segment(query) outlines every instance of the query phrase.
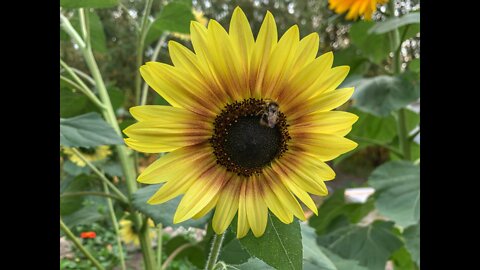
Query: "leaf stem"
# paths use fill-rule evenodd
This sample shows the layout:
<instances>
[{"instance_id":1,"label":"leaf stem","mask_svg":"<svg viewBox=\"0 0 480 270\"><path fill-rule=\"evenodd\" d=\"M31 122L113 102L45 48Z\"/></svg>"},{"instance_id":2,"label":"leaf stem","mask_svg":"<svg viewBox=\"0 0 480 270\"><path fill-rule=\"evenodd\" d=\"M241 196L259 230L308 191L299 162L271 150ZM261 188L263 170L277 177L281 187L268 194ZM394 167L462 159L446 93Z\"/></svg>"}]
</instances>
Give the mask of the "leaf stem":
<instances>
[{"instance_id":1,"label":"leaf stem","mask_svg":"<svg viewBox=\"0 0 480 270\"><path fill-rule=\"evenodd\" d=\"M169 257L168 257L164 263L161 268L162 270L167 269L168 266L178 254L187 248L193 246L193 244L189 243L187 243L180 246L171 253Z\"/></svg>"},{"instance_id":2,"label":"leaf stem","mask_svg":"<svg viewBox=\"0 0 480 270\"><path fill-rule=\"evenodd\" d=\"M141 92L141 75L139 69L143 62L144 45L145 41L146 35L150 26L148 19L152 6L153 0L146 0L145 6L142 19L140 26L140 30L137 41L136 63L136 67L137 71L136 70L135 85L135 104L140 104Z\"/></svg>"},{"instance_id":3,"label":"leaf stem","mask_svg":"<svg viewBox=\"0 0 480 270\"><path fill-rule=\"evenodd\" d=\"M86 164L102 181L103 182L107 184L117 196L121 198L121 201L128 204L129 202L128 198L114 185L112 184L110 180L87 159L85 157L82 153L75 148L71 148L71 149L77 157L79 157L82 161L86 163Z\"/></svg>"},{"instance_id":4,"label":"leaf stem","mask_svg":"<svg viewBox=\"0 0 480 270\"><path fill-rule=\"evenodd\" d=\"M212 270L219 256L222 244L225 234L225 232L220 235L214 234L213 242L211 248L208 258L205 268L205 270Z\"/></svg>"},{"instance_id":5,"label":"leaf stem","mask_svg":"<svg viewBox=\"0 0 480 270\"><path fill-rule=\"evenodd\" d=\"M84 94L97 106L102 110L105 110L106 108L105 106L90 89L74 72L64 61L60 59L60 63L61 65L70 76L76 81L75 85L72 84L73 82L65 77L64 76L60 76L60 78L74 86Z\"/></svg>"},{"instance_id":6,"label":"leaf stem","mask_svg":"<svg viewBox=\"0 0 480 270\"><path fill-rule=\"evenodd\" d=\"M111 198L107 198L107 203L111 220L113 225L116 236L116 238L118 249L119 256L121 267L122 270L126 270L125 258L124 257L122 244L121 242L119 228L113 205ZM108 187L105 182L103 182L103 187L105 194L109 194L109 193Z\"/></svg>"},{"instance_id":7,"label":"leaf stem","mask_svg":"<svg viewBox=\"0 0 480 270\"><path fill-rule=\"evenodd\" d=\"M77 238L63 222L61 218L60 220L60 227L61 229L66 235L82 253L93 263L98 270L105 270L105 269L90 253L80 242Z\"/></svg>"},{"instance_id":8,"label":"leaf stem","mask_svg":"<svg viewBox=\"0 0 480 270\"><path fill-rule=\"evenodd\" d=\"M160 270L162 269L162 250L163 232L163 224L161 223L160 222L157 226L158 231L157 232L157 269Z\"/></svg>"},{"instance_id":9,"label":"leaf stem","mask_svg":"<svg viewBox=\"0 0 480 270\"><path fill-rule=\"evenodd\" d=\"M396 115L397 125L397 129L399 140L399 147L403 154L403 158L407 160L411 160L410 147L410 142L408 139L408 132L406 122L406 116L405 107L398 110ZM401 42L399 34L398 28L396 28L389 33L390 43L392 54L393 52L392 67L393 73L397 75L401 73L401 51L399 48L397 51L397 46L401 47ZM395 17L395 0L390 0L388 4L390 11L390 15L392 18Z\"/></svg>"},{"instance_id":10,"label":"leaf stem","mask_svg":"<svg viewBox=\"0 0 480 270\"><path fill-rule=\"evenodd\" d=\"M68 197L87 196L97 196L111 198L119 201L124 203L126 202L122 200L122 198L116 195L99 192L85 191L81 192L69 192L63 193L59 196L62 198L63 197Z\"/></svg>"}]
</instances>

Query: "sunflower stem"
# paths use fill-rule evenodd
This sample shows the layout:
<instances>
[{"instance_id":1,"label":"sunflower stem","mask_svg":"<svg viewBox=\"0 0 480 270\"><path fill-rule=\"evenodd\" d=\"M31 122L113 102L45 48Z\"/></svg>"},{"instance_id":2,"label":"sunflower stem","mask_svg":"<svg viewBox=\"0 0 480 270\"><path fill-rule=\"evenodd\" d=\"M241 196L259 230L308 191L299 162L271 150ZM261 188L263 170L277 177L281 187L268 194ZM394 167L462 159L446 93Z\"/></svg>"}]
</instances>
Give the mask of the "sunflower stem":
<instances>
[{"instance_id":1,"label":"sunflower stem","mask_svg":"<svg viewBox=\"0 0 480 270\"><path fill-rule=\"evenodd\" d=\"M157 268L155 269L160 270L162 269L162 250L163 232L163 224L161 223L160 222L157 226L158 231L157 234Z\"/></svg>"},{"instance_id":2,"label":"sunflower stem","mask_svg":"<svg viewBox=\"0 0 480 270\"><path fill-rule=\"evenodd\" d=\"M161 48L165 42L168 33L164 33L158 41L155 48L152 56L150 60L151 62L156 61L157 58L161 49ZM145 105L147 100L148 92L148 85L145 81L143 84L140 106L141 105Z\"/></svg>"},{"instance_id":3,"label":"sunflower stem","mask_svg":"<svg viewBox=\"0 0 480 270\"><path fill-rule=\"evenodd\" d=\"M140 26L140 30L137 41L136 65L137 70L135 80L135 104L140 104L141 92L141 75L139 69L143 62L143 56L146 36L149 28L150 24L148 20L153 2L153 0L146 0L141 23Z\"/></svg>"},{"instance_id":4,"label":"sunflower stem","mask_svg":"<svg viewBox=\"0 0 480 270\"><path fill-rule=\"evenodd\" d=\"M406 115L405 108L401 108L396 115L397 125L397 129L399 140L399 147L403 154L403 158L407 160L411 160L410 147L410 142L408 139L408 132L406 122ZM396 28L389 33L390 45L392 53L393 53L392 66L393 73L396 75L400 74L402 72L401 67L402 64L401 59L401 49L396 49L401 46L401 42L398 28ZM388 6L390 11L390 15L392 18L395 17L395 0L389 0Z\"/></svg>"},{"instance_id":5,"label":"sunflower stem","mask_svg":"<svg viewBox=\"0 0 480 270\"><path fill-rule=\"evenodd\" d=\"M118 135L122 136L110 98L100 71L97 64L91 48L90 44L86 44L81 50L88 68L95 82L101 101L107 108L102 112L105 119L113 128ZM132 156L124 145L117 145L116 148L119 159L122 166L126 181L127 190L130 197L137 189L135 166ZM147 270L153 270L155 265L155 260L148 230L140 230L139 232L145 268ZM142 221L140 213L132 213L132 218L135 225L139 229L142 225ZM88 20L88 13L81 9L82 16L86 18L80 22L85 24ZM86 36L89 37L90 33L88 27L83 26L87 31ZM90 38L86 39L90 42ZM129 201L130 207L132 203Z\"/></svg>"},{"instance_id":6,"label":"sunflower stem","mask_svg":"<svg viewBox=\"0 0 480 270\"><path fill-rule=\"evenodd\" d=\"M60 221L60 227L61 229L66 235L82 253L89 259L98 270L105 270L105 269L91 254L81 243L77 238L71 231L64 223L61 218Z\"/></svg>"},{"instance_id":7,"label":"sunflower stem","mask_svg":"<svg viewBox=\"0 0 480 270\"><path fill-rule=\"evenodd\" d=\"M225 232L219 235L215 234L214 235L213 242L211 248L208 258L205 268L205 270L212 270L219 256L222 244L225 234Z\"/></svg>"},{"instance_id":8,"label":"sunflower stem","mask_svg":"<svg viewBox=\"0 0 480 270\"><path fill-rule=\"evenodd\" d=\"M124 257L122 244L121 242L118 223L115 213L112 201L112 199L107 197L108 198L106 198L110 216L114 230L116 235L116 239L117 243L119 256L121 267L122 270L126 270L126 266ZM108 187L104 181L103 183L103 187L105 194L109 194L109 190Z\"/></svg>"}]
</instances>

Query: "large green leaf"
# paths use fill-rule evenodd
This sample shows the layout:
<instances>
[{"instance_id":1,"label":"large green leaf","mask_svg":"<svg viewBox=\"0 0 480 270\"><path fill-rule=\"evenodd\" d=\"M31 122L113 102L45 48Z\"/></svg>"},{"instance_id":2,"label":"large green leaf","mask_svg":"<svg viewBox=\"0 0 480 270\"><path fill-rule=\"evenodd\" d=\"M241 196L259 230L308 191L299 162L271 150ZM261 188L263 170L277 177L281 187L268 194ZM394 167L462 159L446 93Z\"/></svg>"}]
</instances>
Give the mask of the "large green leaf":
<instances>
[{"instance_id":1,"label":"large green leaf","mask_svg":"<svg viewBox=\"0 0 480 270\"><path fill-rule=\"evenodd\" d=\"M300 226L298 220L293 221L291 224L285 224L280 221L273 215L269 213L267 227L264 234L261 237L257 238L250 232L245 237L240 239L240 242L249 254L262 260L266 263L278 270L288 269L302 269L302 243Z\"/></svg>"},{"instance_id":2,"label":"large green leaf","mask_svg":"<svg viewBox=\"0 0 480 270\"><path fill-rule=\"evenodd\" d=\"M104 30L103 25L99 17L94 10L88 11L89 22L89 26L91 42L92 49L96 52L104 53L107 52L106 42L106 38ZM80 21L77 15L70 20L72 26L78 31L76 32L81 33Z\"/></svg>"},{"instance_id":3,"label":"large green leaf","mask_svg":"<svg viewBox=\"0 0 480 270\"><path fill-rule=\"evenodd\" d=\"M319 237L319 242L333 252L346 259L357 260L361 265L366 267L371 270L384 270L386 262L395 251L402 247L403 243L392 231L394 224L393 222L377 221L365 227L352 225L341 228L325 236Z\"/></svg>"},{"instance_id":4,"label":"large green leaf","mask_svg":"<svg viewBox=\"0 0 480 270\"><path fill-rule=\"evenodd\" d=\"M249 258L251 258L250 254L243 248L239 241L236 237L235 233L232 232L232 230L226 230L225 236L221 252L219 257L219 261L223 261L228 264L234 265L238 265L247 262Z\"/></svg>"},{"instance_id":5,"label":"large green leaf","mask_svg":"<svg viewBox=\"0 0 480 270\"><path fill-rule=\"evenodd\" d=\"M317 216L312 216L309 220L309 225L315 229L318 235L326 234L331 231L340 224L341 225L347 225L350 223L357 223L372 210L374 205L373 200L369 199L366 203L346 203L344 196L344 189L337 189L320 206L318 211L319 215Z\"/></svg>"},{"instance_id":6,"label":"large green leaf","mask_svg":"<svg viewBox=\"0 0 480 270\"><path fill-rule=\"evenodd\" d=\"M350 37L351 41L357 48L361 50L362 54L369 58L372 62L379 63L384 59L387 58L388 54L390 51L390 46L388 36L387 34L377 35L369 35L368 30L375 25L375 22L360 21L353 24L350 30Z\"/></svg>"},{"instance_id":7,"label":"large green leaf","mask_svg":"<svg viewBox=\"0 0 480 270\"><path fill-rule=\"evenodd\" d=\"M317 237L315 233L315 230L307 225L302 223L301 226L302 239L303 249L303 269L306 270L322 269L327 270L338 270L333 263L324 253L320 248L317 243Z\"/></svg>"},{"instance_id":8,"label":"large green leaf","mask_svg":"<svg viewBox=\"0 0 480 270\"><path fill-rule=\"evenodd\" d=\"M275 268L273 268L261 260L257 258L250 258L248 261L242 264L234 265L227 265L227 270L275 270Z\"/></svg>"},{"instance_id":9,"label":"large green leaf","mask_svg":"<svg viewBox=\"0 0 480 270\"><path fill-rule=\"evenodd\" d=\"M393 263L394 267L395 270L413 270L417 269L415 263L412 259L411 256L405 247L404 245L403 247L398 250L392 254L391 258L390 258Z\"/></svg>"},{"instance_id":10,"label":"large green leaf","mask_svg":"<svg viewBox=\"0 0 480 270\"><path fill-rule=\"evenodd\" d=\"M403 236L405 240L406 247L410 254L413 261L415 261L419 266L420 264L420 223L418 223L418 224L410 226L403 231Z\"/></svg>"},{"instance_id":11,"label":"large green leaf","mask_svg":"<svg viewBox=\"0 0 480 270\"><path fill-rule=\"evenodd\" d=\"M91 177L84 175L80 175L76 177L70 177L60 181L60 192L62 193L84 191L89 189L93 185ZM74 197L61 197L60 202L60 213L62 216L69 215L83 207L82 203L86 197L82 196L76 196Z\"/></svg>"},{"instance_id":12,"label":"large green leaf","mask_svg":"<svg viewBox=\"0 0 480 270\"><path fill-rule=\"evenodd\" d=\"M98 113L90 113L70 118L60 118L60 144L69 147L94 147L102 145L112 145L123 144L123 141L109 124L104 121Z\"/></svg>"},{"instance_id":13,"label":"large green leaf","mask_svg":"<svg viewBox=\"0 0 480 270\"><path fill-rule=\"evenodd\" d=\"M419 24L420 22L420 13L418 12L413 12L415 13L410 13L405 15L401 17L398 17L390 18L384 21L375 23L375 25L371 27L368 31L369 34L373 33L376 34L381 34L389 32L395 29L405 25L412 24Z\"/></svg>"},{"instance_id":14,"label":"large green leaf","mask_svg":"<svg viewBox=\"0 0 480 270\"><path fill-rule=\"evenodd\" d=\"M165 252L167 255L171 255L174 252L180 247L188 244L188 246L178 253L175 258L177 259L185 258L191 263L200 269L205 265L206 254L205 253L202 246L192 243L190 239L187 239L185 235L177 235L167 241L164 245Z\"/></svg>"},{"instance_id":15,"label":"large green leaf","mask_svg":"<svg viewBox=\"0 0 480 270\"><path fill-rule=\"evenodd\" d=\"M358 82L353 97L355 107L363 111L382 117L388 116L391 112L406 106L419 98L419 88L415 86L412 82L403 77L395 77L383 75L375 77L366 78Z\"/></svg>"},{"instance_id":16,"label":"large green leaf","mask_svg":"<svg viewBox=\"0 0 480 270\"><path fill-rule=\"evenodd\" d=\"M406 161L391 161L380 166L373 172L369 178L368 183L375 188L376 206L380 213L384 216L394 221L403 228L417 223L419 219L420 205L420 167Z\"/></svg>"},{"instance_id":17,"label":"large green leaf","mask_svg":"<svg viewBox=\"0 0 480 270\"><path fill-rule=\"evenodd\" d=\"M188 3L184 1L173 1L162 8L155 20L151 25L147 34L146 38L145 45L148 45L154 41L159 38L164 31L184 33L189 33L190 21L195 19L192 13L192 9L191 2Z\"/></svg>"},{"instance_id":18,"label":"large green leaf","mask_svg":"<svg viewBox=\"0 0 480 270\"><path fill-rule=\"evenodd\" d=\"M173 217L175 213L177 207L181 199L180 196L161 204L153 205L147 204L148 199L163 185L160 184L146 186L140 189L135 192L132 197L132 203L135 208L146 215L152 218L156 224L161 223L165 226L170 226L176 228L182 226L186 228L190 227L203 228L212 214L208 214L201 218L196 220L191 219L177 224L173 224Z\"/></svg>"},{"instance_id":19,"label":"large green leaf","mask_svg":"<svg viewBox=\"0 0 480 270\"><path fill-rule=\"evenodd\" d=\"M321 246L319 246L321 251L330 259L335 266L337 270L368 270L368 269L360 265L358 261L345 259L341 257L327 249Z\"/></svg>"},{"instance_id":20,"label":"large green leaf","mask_svg":"<svg viewBox=\"0 0 480 270\"><path fill-rule=\"evenodd\" d=\"M118 4L118 0L60 0L60 4L62 7L69 8L104 8L113 7L117 5Z\"/></svg>"}]
</instances>

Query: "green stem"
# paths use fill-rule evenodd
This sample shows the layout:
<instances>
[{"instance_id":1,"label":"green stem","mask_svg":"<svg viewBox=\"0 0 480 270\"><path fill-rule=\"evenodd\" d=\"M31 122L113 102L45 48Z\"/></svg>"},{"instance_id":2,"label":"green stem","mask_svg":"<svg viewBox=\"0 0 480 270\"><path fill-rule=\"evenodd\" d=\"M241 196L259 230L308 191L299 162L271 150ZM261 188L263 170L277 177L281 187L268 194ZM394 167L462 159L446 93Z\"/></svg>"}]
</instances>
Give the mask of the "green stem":
<instances>
[{"instance_id":1,"label":"green stem","mask_svg":"<svg viewBox=\"0 0 480 270\"><path fill-rule=\"evenodd\" d=\"M81 77L82 77L90 83L90 84L95 85L95 82L92 77L91 77L87 74L80 70L72 67L70 67L73 72L74 72Z\"/></svg>"},{"instance_id":2,"label":"green stem","mask_svg":"<svg viewBox=\"0 0 480 270\"><path fill-rule=\"evenodd\" d=\"M121 198L121 201L128 204L129 202L128 198L114 185L110 181L109 179L88 160L85 157L82 153L75 148L71 148L75 155L80 158L83 162L85 162L88 167L106 184L112 189L117 196Z\"/></svg>"},{"instance_id":3,"label":"green stem","mask_svg":"<svg viewBox=\"0 0 480 270\"><path fill-rule=\"evenodd\" d=\"M87 196L97 196L111 198L119 201L125 203L125 201L120 197L116 195L103 193L101 192L95 192L86 191L82 192L69 192L63 193L59 196L62 198L63 197L68 197Z\"/></svg>"},{"instance_id":4,"label":"green stem","mask_svg":"<svg viewBox=\"0 0 480 270\"><path fill-rule=\"evenodd\" d=\"M406 113L404 107L397 112L397 118L396 116L397 124L397 130L399 138L399 147L403 154L403 158L407 160L411 160L410 147L410 142L408 139L408 132L406 122ZM398 28L396 28L389 33L391 51L394 53L392 61L392 70L395 75L401 74L401 50L397 50L397 46L401 46L401 42L399 34ZM395 0L390 0L388 5L390 12L390 16L395 17Z\"/></svg>"},{"instance_id":5,"label":"green stem","mask_svg":"<svg viewBox=\"0 0 480 270\"><path fill-rule=\"evenodd\" d=\"M140 30L137 41L136 63L136 67L137 71L136 70L135 85L135 104L140 104L141 86L141 75L139 69L143 62L143 56L145 39L150 25L148 21L148 17L149 17L153 1L154 0L146 0L145 7L143 13L142 22L141 20Z\"/></svg>"},{"instance_id":6,"label":"green stem","mask_svg":"<svg viewBox=\"0 0 480 270\"><path fill-rule=\"evenodd\" d=\"M161 223L160 222L157 226L158 229L157 234L157 268L155 269L160 270L162 269L162 250L163 232L163 224Z\"/></svg>"},{"instance_id":7,"label":"green stem","mask_svg":"<svg viewBox=\"0 0 480 270\"><path fill-rule=\"evenodd\" d=\"M116 236L116 238L118 249L119 257L121 265L121 270L126 270L126 266L123 251L123 249L120 237L118 222L115 213L112 201L110 198L107 198L107 203L111 220L113 225ZM105 182L103 184L104 193L109 194L108 186L107 186Z\"/></svg>"},{"instance_id":8,"label":"green stem","mask_svg":"<svg viewBox=\"0 0 480 270\"><path fill-rule=\"evenodd\" d=\"M173 251L165 261L163 265L161 267L162 270L167 269L167 268L169 265L178 254L187 248L193 246L193 244L189 243L187 243L182 245Z\"/></svg>"},{"instance_id":9,"label":"green stem","mask_svg":"<svg viewBox=\"0 0 480 270\"><path fill-rule=\"evenodd\" d=\"M102 112L105 119L112 127L119 136L122 136L109 96L99 69L90 46L83 43L80 47L86 63L95 82L100 98L106 109ZM130 197L137 189L136 176L134 163L128 150L124 145L117 145L116 148L119 159L125 176L127 189ZM140 240L142 248L145 268L148 270L152 270L155 264L153 252L148 232L144 230L139 232L140 234ZM140 215L137 213L132 213L132 218L135 225L139 229L142 225L142 221ZM68 25L72 26L65 17L61 15L62 24L68 28ZM75 32L78 37L79 37L78 33L72 27L73 31L65 31L73 36ZM88 15L83 9L81 11L84 17L88 17ZM87 19L81 23L86 23ZM86 36L90 36L89 31Z\"/></svg>"},{"instance_id":10,"label":"green stem","mask_svg":"<svg viewBox=\"0 0 480 270\"><path fill-rule=\"evenodd\" d=\"M102 110L105 110L106 108L105 106L90 89L75 73L64 61L60 59L60 64L67 72L76 82L77 89L81 91L84 94L96 105ZM70 80L62 76L60 76L60 78L68 82L68 81L72 82Z\"/></svg>"},{"instance_id":11,"label":"green stem","mask_svg":"<svg viewBox=\"0 0 480 270\"><path fill-rule=\"evenodd\" d=\"M69 35L80 48L85 48L86 46L84 41L73 27L70 22L64 15L60 13L60 25L65 32Z\"/></svg>"},{"instance_id":12,"label":"green stem","mask_svg":"<svg viewBox=\"0 0 480 270\"><path fill-rule=\"evenodd\" d=\"M63 222L60 218L60 226L61 230L63 230L66 235L74 244L99 270L105 270L105 269L90 253L80 242L77 238Z\"/></svg>"},{"instance_id":13,"label":"green stem","mask_svg":"<svg viewBox=\"0 0 480 270\"><path fill-rule=\"evenodd\" d=\"M212 270L217 260L220 253L221 248L225 233L224 233L220 235L214 234L213 242L212 245L208 258L205 268L205 270Z\"/></svg>"},{"instance_id":14,"label":"green stem","mask_svg":"<svg viewBox=\"0 0 480 270\"><path fill-rule=\"evenodd\" d=\"M164 33L161 37L157 43L150 61L156 61L156 60L163 45L168 35L168 33ZM148 84L145 82L144 82L142 90L141 100L140 105L145 105L147 100L148 92Z\"/></svg>"}]
</instances>

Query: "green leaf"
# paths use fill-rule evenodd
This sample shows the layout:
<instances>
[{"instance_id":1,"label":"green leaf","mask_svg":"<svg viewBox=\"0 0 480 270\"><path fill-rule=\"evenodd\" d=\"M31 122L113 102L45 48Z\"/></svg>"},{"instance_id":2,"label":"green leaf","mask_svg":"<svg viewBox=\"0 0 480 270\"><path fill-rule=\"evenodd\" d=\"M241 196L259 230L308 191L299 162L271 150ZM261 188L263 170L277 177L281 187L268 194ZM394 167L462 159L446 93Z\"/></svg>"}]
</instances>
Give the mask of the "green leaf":
<instances>
[{"instance_id":1,"label":"green leaf","mask_svg":"<svg viewBox=\"0 0 480 270\"><path fill-rule=\"evenodd\" d=\"M374 33L375 34L381 34L389 32L395 29L405 25L412 24L419 24L420 22L420 13L418 12L414 12L405 15L401 17L398 17L390 18L384 21L380 22L378 22L368 30L369 35L370 34Z\"/></svg>"},{"instance_id":2,"label":"green leaf","mask_svg":"<svg viewBox=\"0 0 480 270\"><path fill-rule=\"evenodd\" d=\"M319 246L321 251L332 261L336 268L334 269L341 270L368 270L368 269L362 266L360 266L358 261L345 259L341 257L327 249L321 246Z\"/></svg>"},{"instance_id":3,"label":"green leaf","mask_svg":"<svg viewBox=\"0 0 480 270\"><path fill-rule=\"evenodd\" d=\"M81 174L87 174L90 172L90 168L88 166L80 167L68 160L66 160L62 168L65 172L73 176L77 176Z\"/></svg>"},{"instance_id":4,"label":"green leaf","mask_svg":"<svg viewBox=\"0 0 480 270\"><path fill-rule=\"evenodd\" d=\"M248 261L242 264L234 265L227 265L226 269L231 270L275 270L275 268L273 268L261 260L257 258L250 258Z\"/></svg>"},{"instance_id":5,"label":"green leaf","mask_svg":"<svg viewBox=\"0 0 480 270\"><path fill-rule=\"evenodd\" d=\"M60 144L69 147L94 147L102 145L114 145L123 144L123 141L109 124L104 121L98 113L90 113L70 118L60 118Z\"/></svg>"},{"instance_id":6,"label":"green leaf","mask_svg":"<svg viewBox=\"0 0 480 270\"><path fill-rule=\"evenodd\" d=\"M416 58L418 59L413 59L413 60L409 62L408 67L409 70L415 73L420 73L420 59Z\"/></svg>"},{"instance_id":7,"label":"green leaf","mask_svg":"<svg viewBox=\"0 0 480 270\"><path fill-rule=\"evenodd\" d=\"M402 247L403 243L392 231L394 224L393 222L377 221L365 227L353 225L341 228L325 236L319 238L319 243L326 247L343 258L359 261L360 265L364 266L371 270L384 270L388 258L397 250Z\"/></svg>"},{"instance_id":8,"label":"green leaf","mask_svg":"<svg viewBox=\"0 0 480 270\"><path fill-rule=\"evenodd\" d=\"M145 42L145 45L149 45L154 41L159 38L164 31L184 33L189 33L190 21L195 20L195 19L192 13L192 9L191 2L188 3L184 1L174 1L164 6L158 14L155 20L151 25L147 34Z\"/></svg>"},{"instance_id":9,"label":"green leaf","mask_svg":"<svg viewBox=\"0 0 480 270\"><path fill-rule=\"evenodd\" d=\"M269 265L279 270L288 269L302 269L302 243L300 226L298 220L293 221L291 224L285 224L280 221L273 215L269 213L267 227L264 234L261 237L257 238L250 232L245 237L240 239L240 242L250 255L259 258Z\"/></svg>"},{"instance_id":10,"label":"green leaf","mask_svg":"<svg viewBox=\"0 0 480 270\"><path fill-rule=\"evenodd\" d=\"M403 236L405 240L405 245L411 256L412 260L416 262L418 266L419 264L420 266L420 225L418 222L418 224L407 227L403 232Z\"/></svg>"},{"instance_id":11,"label":"green leaf","mask_svg":"<svg viewBox=\"0 0 480 270\"><path fill-rule=\"evenodd\" d=\"M387 34L377 35L369 35L367 31L375 25L375 22L360 21L352 25L350 31L350 37L352 44L356 46L361 52L373 62L379 64L387 57L390 50L390 46L388 36Z\"/></svg>"},{"instance_id":12,"label":"green leaf","mask_svg":"<svg viewBox=\"0 0 480 270\"><path fill-rule=\"evenodd\" d=\"M235 233L232 232L232 230L227 230L225 236L223 244L219 258L219 261L223 261L226 263L234 265L242 264L248 261L251 257L247 251L243 248L239 241L236 237Z\"/></svg>"},{"instance_id":13,"label":"green leaf","mask_svg":"<svg viewBox=\"0 0 480 270\"><path fill-rule=\"evenodd\" d=\"M108 218L108 215L99 212L96 206L86 206L88 207L84 207L77 211L71 214L65 216L61 216L65 224L69 227L73 227L77 225L84 224L90 224L104 220Z\"/></svg>"},{"instance_id":14,"label":"green leaf","mask_svg":"<svg viewBox=\"0 0 480 270\"><path fill-rule=\"evenodd\" d=\"M420 203L420 167L406 161L391 161L380 166L373 172L369 178L368 182L375 190L376 206L380 214L394 221L403 228L417 223L419 219Z\"/></svg>"},{"instance_id":15,"label":"green leaf","mask_svg":"<svg viewBox=\"0 0 480 270\"><path fill-rule=\"evenodd\" d=\"M357 223L372 210L374 205L373 200L369 198L365 204L357 203L346 203L344 196L344 189L338 189L321 204L318 210L319 215L311 217L308 222L311 227L315 228L317 234L320 235L328 233L339 224L347 225L351 223ZM344 220L346 224L343 223Z\"/></svg>"},{"instance_id":16,"label":"green leaf","mask_svg":"<svg viewBox=\"0 0 480 270\"><path fill-rule=\"evenodd\" d=\"M366 78L360 81L357 86L353 97L354 101L353 106L363 111L382 117L388 116L392 112L404 107L419 98L419 89L411 82L403 77L395 77L383 75L371 78Z\"/></svg>"},{"instance_id":17,"label":"green leaf","mask_svg":"<svg viewBox=\"0 0 480 270\"><path fill-rule=\"evenodd\" d=\"M71 177L61 181L60 184L60 192L62 193L71 192L75 192L88 190L88 188L92 186L91 177L85 175L81 175L77 177ZM73 197L61 197L60 202L60 214L62 216L71 214L76 211L82 208L82 203L86 197L83 196Z\"/></svg>"},{"instance_id":18,"label":"green leaf","mask_svg":"<svg viewBox=\"0 0 480 270\"><path fill-rule=\"evenodd\" d=\"M306 270L322 269L327 270L338 270L333 263L323 252L317 244L317 237L315 233L315 230L307 225L302 223L301 226L302 239L303 249L303 269Z\"/></svg>"},{"instance_id":19,"label":"green leaf","mask_svg":"<svg viewBox=\"0 0 480 270\"><path fill-rule=\"evenodd\" d=\"M404 246L392 254L391 259L393 261L394 269L397 270L412 270L416 269L415 263L412 260L411 256Z\"/></svg>"},{"instance_id":20,"label":"green leaf","mask_svg":"<svg viewBox=\"0 0 480 270\"><path fill-rule=\"evenodd\" d=\"M77 91L72 88L64 81L60 81L60 117L67 118L94 111L101 112L97 108L84 94Z\"/></svg>"},{"instance_id":21,"label":"green leaf","mask_svg":"<svg viewBox=\"0 0 480 270\"><path fill-rule=\"evenodd\" d=\"M118 4L118 0L60 0L60 4L62 7L69 8L107 8L116 6Z\"/></svg>"},{"instance_id":22,"label":"green leaf","mask_svg":"<svg viewBox=\"0 0 480 270\"><path fill-rule=\"evenodd\" d=\"M116 110L122 107L123 107L124 100L125 96L125 92L119 89L119 88L115 86L111 86L107 88L108 93L110 97L113 109Z\"/></svg>"},{"instance_id":23,"label":"green leaf","mask_svg":"<svg viewBox=\"0 0 480 270\"><path fill-rule=\"evenodd\" d=\"M356 46L352 45L347 48L336 52L335 53L333 65L334 66L349 65L350 69L348 78L353 77L352 74L365 74L371 64L370 63L368 58L363 55L361 51ZM343 86L338 87L343 89ZM345 79L344 84L346 80Z\"/></svg>"},{"instance_id":24,"label":"green leaf","mask_svg":"<svg viewBox=\"0 0 480 270\"><path fill-rule=\"evenodd\" d=\"M175 213L177 207L181 199L180 196L161 204L153 205L147 204L148 199L163 185L157 184L155 185L150 185L146 187L140 189L135 192L132 197L132 203L135 208L139 211L152 218L156 224L162 223L164 227L170 226L174 228L182 226L186 228L190 227L203 228L210 218L211 214L208 214L201 218L196 220L191 219L177 224L173 224L173 217Z\"/></svg>"},{"instance_id":25,"label":"green leaf","mask_svg":"<svg viewBox=\"0 0 480 270\"><path fill-rule=\"evenodd\" d=\"M91 43L92 49L96 52L103 53L107 53L106 41L106 37L104 31L103 25L99 17L94 10L88 12ZM78 16L74 16L70 21L72 25L78 33L82 33L80 23Z\"/></svg>"}]
</instances>

